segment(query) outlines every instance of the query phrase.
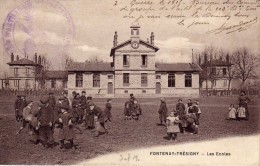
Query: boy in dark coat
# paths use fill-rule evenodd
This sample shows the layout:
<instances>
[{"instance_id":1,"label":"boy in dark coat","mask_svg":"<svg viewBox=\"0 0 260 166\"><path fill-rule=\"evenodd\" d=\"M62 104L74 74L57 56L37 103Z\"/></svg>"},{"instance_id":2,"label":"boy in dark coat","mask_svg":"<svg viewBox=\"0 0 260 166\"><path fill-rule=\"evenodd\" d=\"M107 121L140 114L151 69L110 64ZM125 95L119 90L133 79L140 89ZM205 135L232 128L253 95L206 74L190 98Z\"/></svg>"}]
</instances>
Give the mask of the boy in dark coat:
<instances>
[{"instance_id":1,"label":"boy in dark coat","mask_svg":"<svg viewBox=\"0 0 260 166\"><path fill-rule=\"evenodd\" d=\"M76 122L79 123L81 119L80 120L81 114L80 103L81 101L79 93L77 93L75 98L73 99L72 104L72 114L75 119L76 117Z\"/></svg>"},{"instance_id":2,"label":"boy in dark coat","mask_svg":"<svg viewBox=\"0 0 260 166\"><path fill-rule=\"evenodd\" d=\"M56 101L55 97L54 97L52 92L50 92L49 95L49 103L50 107L54 109L56 105Z\"/></svg>"},{"instance_id":3,"label":"boy in dark coat","mask_svg":"<svg viewBox=\"0 0 260 166\"><path fill-rule=\"evenodd\" d=\"M59 118L59 122L61 125L61 127L59 131L58 138L60 139L60 143L61 143L60 149L62 149L66 146L64 146L64 142L65 140L70 142L72 148L77 149L76 145L74 145L74 141L73 141L75 137L75 133L73 129L73 125L72 120L73 116L68 112L69 108L67 105L63 104L61 106L61 113Z\"/></svg>"},{"instance_id":4,"label":"boy in dark coat","mask_svg":"<svg viewBox=\"0 0 260 166\"><path fill-rule=\"evenodd\" d=\"M93 97L89 96L87 98L87 104L85 118L85 123L86 129L93 129L94 127L94 114L88 114L91 112L90 108L89 103L92 102L92 98Z\"/></svg>"},{"instance_id":5,"label":"boy in dark coat","mask_svg":"<svg viewBox=\"0 0 260 166\"><path fill-rule=\"evenodd\" d=\"M245 95L245 91L241 91L241 93L239 97L238 98L238 103L239 107L241 107L245 108L246 114L246 120L249 120L249 117L248 104L250 102L250 98L249 100L248 96Z\"/></svg>"},{"instance_id":6,"label":"boy in dark coat","mask_svg":"<svg viewBox=\"0 0 260 166\"><path fill-rule=\"evenodd\" d=\"M160 122L161 125L165 125L166 123L166 119L168 115L168 111L165 100L164 98L159 99L161 100L161 102L159 110L158 110Z\"/></svg>"},{"instance_id":7,"label":"boy in dark coat","mask_svg":"<svg viewBox=\"0 0 260 166\"><path fill-rule=\"evenodd\" d=\"M53 147L53 142L54 144L53 137L53 132L52 128L53 126L53 122L54 114L50 106L49 107L49 102L48 97L43 97L40 101L43 105L44 106L40 108L38 116L39 126L39 138L42 142L42 143L45 148L52 147Z\"/></svg>"},{"instance_id":8,"label":"boy in dark coat","mask_svg":"<svg viewBox=\"0 0 260 166\"><path fill-rule=\"evenodd\" d=\"M111 103L111 99L107 99L107 102L105 106L104 113L105 122L110 121L111 122L112 115L111 112L112 107Z\"/></svg>"},{"instance_id":9,"label":"boy in dark coat","mask_svg":"<svg viewBox=\"0 0 260 166\"><path fill-rule=\"evenodd\" d=\"M90 110L89 115L93 115L97 116L96 131L97 132L95 137L98 137L101 133L101 126L105 131L106 134L107 132L107 130L105 126L105 119L103 111L91 101L90 100L89 105Z\"/></svg>"},{"instance_id":10,"label":"boy in dark coat","mask_svg":"<svg viewBox=\"0 0 260 166\"><path fill-rule=\"evenodd\" d=\"M23 118L22 114L23 110L27 105L27 102L25 96L23 95L22 94L21 98L18 112L19 119L21 122Z\"/></svg>"},{"instance_id":11,"label":"boy in dark coat","mask_svg":"<svg viewBox=\"0 0 260 166\"><path fill-rule=\"evenodd\" d=\"M176 110L178 114L180 122L179 124L180 130L182 133L185 133L185 129L187 126L185 117L186 115L185 105L183 104L182 99L179 99L177 104L176 106Z\"/></svg>"},{"instance_id":12,"label":"boy in dark coat","mask_svg":"<svg viewBox=\"0 0 260 166\"><path fill-rule=\"evenodd\" d=\"M16 100L15 101L14 107L15 109L15 117L17 122L21 121L20 120L20 118L18 114L21 100L21 96L19 95L18 95Z\"/></svg>"},{"instance_id":13,"label":"boy in dark coat","mask_svg":"<svg viewBox=\"0 0 260 166\"><path fill-rule=\"evenodd\" d=\"M86 95L86 92L84 91L82 91L82 93L80 97L80 105L81 113L80 117L81 121L82 121L85 114L87 103L87 99L85 95Z\"/></svg>"}]
</instances>

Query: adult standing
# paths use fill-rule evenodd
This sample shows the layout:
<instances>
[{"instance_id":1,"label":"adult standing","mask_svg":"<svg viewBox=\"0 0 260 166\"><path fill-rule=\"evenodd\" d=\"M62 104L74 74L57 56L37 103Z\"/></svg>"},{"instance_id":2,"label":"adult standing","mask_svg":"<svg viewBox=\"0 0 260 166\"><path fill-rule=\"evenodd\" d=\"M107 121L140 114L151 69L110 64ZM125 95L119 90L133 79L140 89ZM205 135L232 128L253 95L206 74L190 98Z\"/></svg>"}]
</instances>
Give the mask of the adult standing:
<instances>
[{"instance_id":1,"label":"adult standing","mask_svg":"<svg viewBox=\"0 0 260 166\"><path fill-rule=\"evenodd\" d=\"M239 107L241 107L245 108L246 114L246 120L249 120L249 117L248 104L250 102L250 98L249 100L248 96L245 95L245 91L241 91L241 93L239 97L238 98L238 103Z\"/></svg>"},{"instance_id":2,"label":"adult standing","mask_svg":"<svg viewBox=\"0 0 260 166\"><path fill-rule=\"evenodd\" d=\"M186 120L186 112L184 102L183 104L182 99L179 99L177 104L176 105L176 110L178 114L180 122L179 124L180 130L183 134L184 132L185 134L187 125Z\"/></svg>"},{"instance_id":3,"label":"adult standing","mask_svg":"<svg viewBox=\"0 0 260 166\"><path fill-rule=\"evenodd\" d=\"M168 112L168 111L165 99L163 98L160 99L161 102L160 107L158 111L159 114L160 124L163 125L163 123L166 124L166 120Z\"/></svg>"}]
</instances>

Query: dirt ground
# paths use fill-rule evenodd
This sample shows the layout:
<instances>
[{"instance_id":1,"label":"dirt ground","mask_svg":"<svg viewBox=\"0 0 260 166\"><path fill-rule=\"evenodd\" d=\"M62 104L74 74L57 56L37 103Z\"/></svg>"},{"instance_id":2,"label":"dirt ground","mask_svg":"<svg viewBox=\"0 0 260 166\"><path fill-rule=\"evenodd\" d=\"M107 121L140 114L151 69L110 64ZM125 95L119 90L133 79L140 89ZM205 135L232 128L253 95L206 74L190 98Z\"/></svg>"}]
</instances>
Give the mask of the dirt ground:
<instances>
[{"instance_id":1,"label":"dirt ground","mask_svg":"<svg viewBox=\"0 0 260 166\"><path fill-rule=\"evenodd\" d=\"M94 137L95 133L89 130L85 130L82 125L83 134L76 134L75 143L79 145L77 150L69 149L64 149L60 150L58 146L51 149L45 149L40 145L34 145L29 141L31 136L25 130L19 135L15 135L21 124L16 122L14 116L14 111L13 107L14 99L2 98L0 100L0 164L75 164L81 161L109 153L144 147L148 147L158 145L164 145L181 144L186 142L190 142L208 140L213 140L225 137L236 137L256 134L260 132L259 121L260 104L258 103L259 99L251 97L251 101L249 105L250 117L250 121L232 121L226 120L228 113L228 108L231 103L237 104L237 97L208 97L199 99L202 112L200 120L199 135L181 134L178 135L179 142L170 141L163 139L166 135L166 127L156 125L159 121L157 110L158 111L160 99L139 99L143 110L143 114L139 121L131 120L124 120L123 111L124 103L127 99L112 99L112 107L113 122L106 123L109 133L96 138ZM171 110L177 103L177 98L166 98L168 109ZM94 99L95 103L102 108L104 108L106 99ZM55 129L55 136L57 143L57 129ZM183 99L186 104L187 99ZM37 102L37 99L32 99Z\"/></svg>"}]
</instances>

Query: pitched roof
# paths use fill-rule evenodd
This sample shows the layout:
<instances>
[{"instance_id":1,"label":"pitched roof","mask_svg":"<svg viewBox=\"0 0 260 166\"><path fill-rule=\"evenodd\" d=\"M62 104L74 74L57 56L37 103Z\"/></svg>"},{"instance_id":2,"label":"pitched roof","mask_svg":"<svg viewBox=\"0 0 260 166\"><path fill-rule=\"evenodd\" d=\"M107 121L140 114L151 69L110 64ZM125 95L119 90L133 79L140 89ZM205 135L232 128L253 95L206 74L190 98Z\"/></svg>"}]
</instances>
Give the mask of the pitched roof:
<instances>
[{"instance_id":1,"label":"pitched roof","mask_svg":"<svg viewBox=\"0 0 260 166\"><path fill-rule=\"evenodd\" d=\"M165 72L169 71L184 72L188 71L193 72L191 71L195 72L202 71L202 70L198 64L184 63L156 63L156 71L167 71Z\"/></svg>"},{"instance_id":2,"label":"pitched roof","mask_svg":"<svg viewBox=\"0 0 260 166\"><path fill-rule=\"evenodd\" d=\"M113 47L114 48L111 48L110 56L111 56L116 52L114 51L126 45L131 43L131 39L128 40L119 44L118 45ZM145 41L140 39L139 41L141 41L139 42L147 46L148 47L149 47L153 49L156 51L160 50L159 49L159 48L155 46L150 44L151 43L145 42Z\"/></svg>"},{"instance_id":3,"label":"pitched roof","mask_svg":"<svg viewBox=\"0 0 260 166\"><path fill-rule=\"evenodd\" d=\"M43 76L44 74L45 79L67 79L67 71L62 71L48 70L49 71L44 71Z\"/></svg>"},{"instance_id":4,"label":"pitched roof","mask_svg":"<svg viewBox=\"0 0 260 166\"><path fill-rule=\"evenodd\" d=\"M26 58L23 58L21 59L7 63L7 64L11 66L15 65L24 66L26 65L31 66L42 66L40 64L36 63L35 62L30 60Z\"/></svg>"},{"instance_id":5,"label":"pitched roof","mask_svg":"<svg viewBox=\"0 0 260 166\"><path fill-rule=\"evenodd\" d=\"M68 65L67 70L70 71L101 71L99 72L104 71L113 71L113 66L112 68L111 63L107 62L73 62L69 64Z\"/></svg>"}]
</instances>

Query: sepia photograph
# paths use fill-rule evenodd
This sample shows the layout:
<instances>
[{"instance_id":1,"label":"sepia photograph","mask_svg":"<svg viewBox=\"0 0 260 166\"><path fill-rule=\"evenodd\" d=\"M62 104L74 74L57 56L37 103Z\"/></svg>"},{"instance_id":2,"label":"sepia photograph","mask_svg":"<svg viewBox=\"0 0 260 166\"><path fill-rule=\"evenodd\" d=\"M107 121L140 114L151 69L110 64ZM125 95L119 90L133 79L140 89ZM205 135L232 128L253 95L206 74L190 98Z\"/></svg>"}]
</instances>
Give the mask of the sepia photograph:
<instances>
[{"instance_id":1,"label":"sepia photograph","mask_svg":"<svg viewBox=\"0 0 260 166\"><path fill-rule=\"evenodd\" d=\"M260 160L260 14L260 0L0 0L1 41L0 46L0 165L44 165L137 166L141 165L154 166L208 166L260 166Z\"/></svg>"}]
</instances>

